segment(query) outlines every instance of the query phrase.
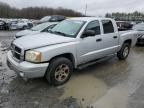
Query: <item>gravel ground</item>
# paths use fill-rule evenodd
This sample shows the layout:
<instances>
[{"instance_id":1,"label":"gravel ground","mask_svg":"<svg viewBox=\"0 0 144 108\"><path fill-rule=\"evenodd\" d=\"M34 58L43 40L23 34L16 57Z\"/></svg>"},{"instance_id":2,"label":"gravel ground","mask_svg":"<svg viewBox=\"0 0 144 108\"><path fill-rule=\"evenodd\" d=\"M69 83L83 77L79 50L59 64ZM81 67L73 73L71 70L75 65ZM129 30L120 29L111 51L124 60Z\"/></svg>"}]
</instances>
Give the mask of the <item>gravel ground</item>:
<instances>
[{"instance_id":1,"label":"gravel ground","mask_svg":"<svg viewBox=\"0 0 144 108\"><path fill-rule=\"evenodd\" d=\"M62 86L56 87L50 86L44 78L37 79L33 79L26 81L18 77L15 73L7 67L6 62L6 54L9 49L10 42L17 31L12 32L8 32L0 31L0 108L90 108L90 106L94 108L144 108L144 69L143 71L144 63L144 47L138 46L132 49L129 58L125 61L120 61L115 57L111 59L101 62L87 68L80 70L76 70L73 75L69 82Z\"/></svg>"}]
</instances>

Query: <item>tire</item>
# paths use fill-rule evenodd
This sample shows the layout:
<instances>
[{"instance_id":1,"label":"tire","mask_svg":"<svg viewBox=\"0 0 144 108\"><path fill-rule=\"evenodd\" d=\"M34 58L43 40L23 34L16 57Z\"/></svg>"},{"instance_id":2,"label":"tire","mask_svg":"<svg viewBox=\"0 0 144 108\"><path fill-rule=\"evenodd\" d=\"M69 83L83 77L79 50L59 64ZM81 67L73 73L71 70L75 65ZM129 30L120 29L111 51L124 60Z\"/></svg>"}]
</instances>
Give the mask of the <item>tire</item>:
<instances>
[{"instance_id":1,"label":"tire","mask_svg":"<svg viewBox=\"0 0 144 108\"><path fill-rule=\"evenodd\" d=\"M131 47L130 43L124 43L121 49L117 54L117 57L121 60L125 60L129 55L130 49L130 45Z\"/></svg>"},{"instance_id":2,"label":"tire","mask_svg":"<svg viewBox=\"0 0 144 108\"><path fill-rule=\"evenodd\" d=\"M70 78L73 71L73 66L72 62L68 59L63 57L58 57L60 58L56 58L51 61L46 73L46 78L49 84L56 86L62 85L67 82Z\"/></svg>"},{"instance_id":3,"label":"tire","mask_svg":"<svg viewBox=\"0 0 144 108\"><path fill-rule=\"evenodd\" d=\"M27 28L27 26L23 26L23 30L26 30Z\"/></svg>"}]
</instances>

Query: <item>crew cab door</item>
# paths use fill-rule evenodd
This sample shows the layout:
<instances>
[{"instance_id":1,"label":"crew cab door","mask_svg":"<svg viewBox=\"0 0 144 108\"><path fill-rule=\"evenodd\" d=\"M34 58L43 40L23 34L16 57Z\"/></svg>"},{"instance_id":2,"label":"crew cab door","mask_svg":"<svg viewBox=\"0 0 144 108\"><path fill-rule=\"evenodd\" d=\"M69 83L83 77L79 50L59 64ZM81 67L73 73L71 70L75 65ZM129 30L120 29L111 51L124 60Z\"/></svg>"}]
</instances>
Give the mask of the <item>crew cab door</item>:
<instances>
[{"instance_id":1,"label":"crew cab door","mask_svg":"<svg viewBox=\"0 0 144 108\"><path fill-rule=\"evenodd\" d=\"M107 56L107 55L115 53L117 51L119 39L119 35L117 31L116 32L116 28L114 28L114 22L113 22L110 20L103 20L102 19L101 24L102 22L103 32L101 36L103 45L100 47L101 51L101 53L100 51L101 56Z\"/></svg>"},{"instance_id":2,"label":"crew cab door","mask_svg":"<svg viewBox=\"0 0 144 108\"><path fill-rule=\"evenodd\" d=\"M79 45L77 45L77 54L78 64L82 64L96 59L99 58L99 55L97 51L99 50L101 45L102 45L102 43L100 39L101 39L101 33L100 22L96 20L95 21L91 21L87 26L84 31L88 30L92 30L95 31L95 36L88 36L84 38L81 38Z\"/></svg>"}]
</instances>

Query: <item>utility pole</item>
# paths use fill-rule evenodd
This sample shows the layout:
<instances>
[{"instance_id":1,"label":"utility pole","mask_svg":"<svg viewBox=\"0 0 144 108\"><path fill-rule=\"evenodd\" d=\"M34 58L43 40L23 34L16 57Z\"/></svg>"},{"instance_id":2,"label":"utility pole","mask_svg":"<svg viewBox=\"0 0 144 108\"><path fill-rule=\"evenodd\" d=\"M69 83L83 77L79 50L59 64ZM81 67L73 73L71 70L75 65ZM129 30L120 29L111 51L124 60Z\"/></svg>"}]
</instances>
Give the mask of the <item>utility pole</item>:
<instances>
[{"instance_id":1,"label":"utility pole","mask_svg":"<svg viewBox=\"0 0 144 108\"><path fill-rule=\"evenodd\" d=\"M87 4L86 2L85 11L85 17L87 14Z\"/></svg>"}]
</instances>

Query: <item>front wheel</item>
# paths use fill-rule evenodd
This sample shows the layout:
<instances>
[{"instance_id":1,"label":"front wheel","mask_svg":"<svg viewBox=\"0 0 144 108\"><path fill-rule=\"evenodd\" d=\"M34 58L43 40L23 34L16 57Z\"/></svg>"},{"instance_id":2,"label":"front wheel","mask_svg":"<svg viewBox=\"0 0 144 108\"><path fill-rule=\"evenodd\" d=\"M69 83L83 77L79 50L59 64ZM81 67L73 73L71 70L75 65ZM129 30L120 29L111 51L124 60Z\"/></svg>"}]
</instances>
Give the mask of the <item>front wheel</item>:
<instances>
[{"instance_id":1,"label":"front wheel","mask_svg":"<svg viewBox=\"0 0 144 108\"><path fill-rule=\"evenodd\" d=\"M53 85L58 86L63 84L67 82L70 78L73 71L73 67L72 63L69 59L62 57L54 59L50 62L50 64L47 70L46 77L46 78L51 85Z\"/></svg>"},{"instance_id":2,"label":"front wheel","mask_svg":"<svg viewBox=\"0 0 144 108\"><path fill-rule=\"evenodd\" d=\"M117 55L120 60L124 60L128 57L130 50L130 44L128 43L124 43L121 49L117 54Z\"/></svg>"}]
</instances>

